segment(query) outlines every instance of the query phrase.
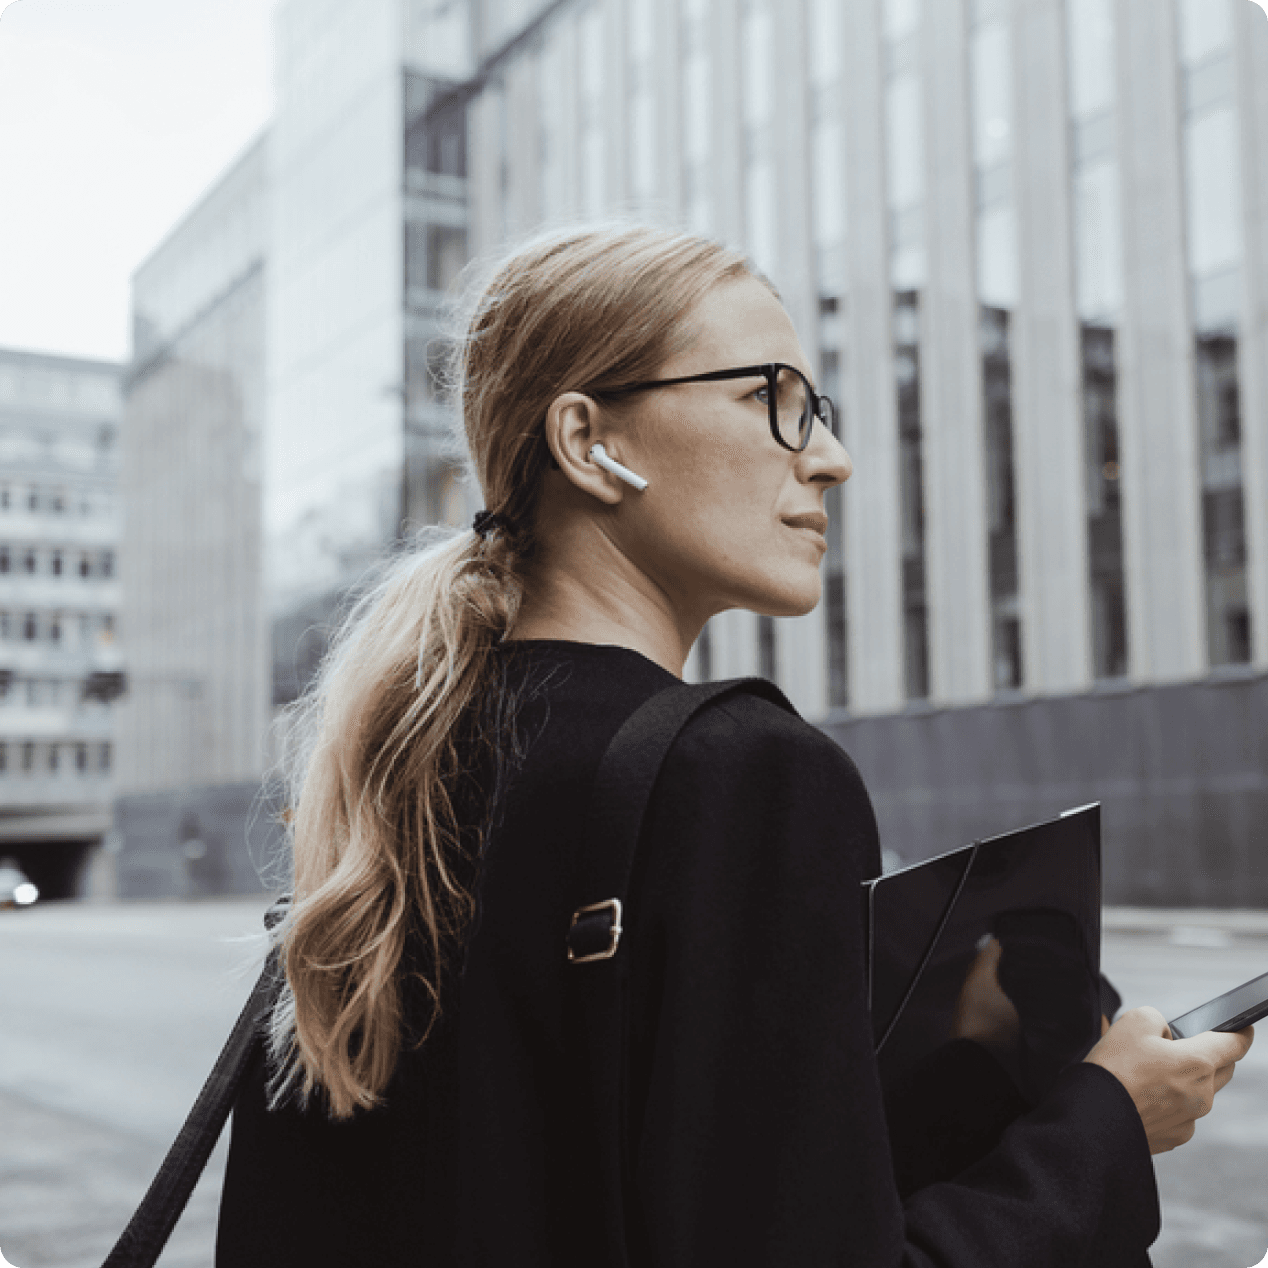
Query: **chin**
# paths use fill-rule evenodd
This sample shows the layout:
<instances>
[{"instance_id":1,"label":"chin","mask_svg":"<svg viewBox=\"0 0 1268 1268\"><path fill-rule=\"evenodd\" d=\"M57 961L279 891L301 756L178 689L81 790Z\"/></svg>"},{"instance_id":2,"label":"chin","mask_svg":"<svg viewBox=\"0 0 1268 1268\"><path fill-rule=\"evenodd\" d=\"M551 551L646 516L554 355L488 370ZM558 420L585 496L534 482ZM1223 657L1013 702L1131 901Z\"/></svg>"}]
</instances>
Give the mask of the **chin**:
<instances>
[{"instance_id":1,"label":"chin","mask_svg":"<svg viewBox=\"0 0 1268 1268\"><path fill-rule=\"evenodd\" d=\"M817 569L806 581L785 576L778 587L767 591L760 602L753 604L753 610L761 614L778 617L797 617L807 615L817 609L822 597L822 579Z\"/></svg>"}]
</instances>

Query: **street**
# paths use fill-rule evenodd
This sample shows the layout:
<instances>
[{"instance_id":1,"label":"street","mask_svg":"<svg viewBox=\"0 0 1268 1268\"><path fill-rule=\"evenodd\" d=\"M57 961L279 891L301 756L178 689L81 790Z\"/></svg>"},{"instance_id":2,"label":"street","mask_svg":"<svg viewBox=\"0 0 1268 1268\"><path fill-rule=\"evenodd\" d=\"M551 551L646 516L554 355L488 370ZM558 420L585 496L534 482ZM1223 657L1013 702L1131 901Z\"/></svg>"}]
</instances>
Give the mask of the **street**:
<instances>
[{"instance_id":1,"label":"street","mask_svg":"<svg viewBox=\"0 0 1268 1268\"><path fill-rule=\"evenodd\" d=\"M53 904L26 912L0 912L0 1252L16 1268L98 1268L143 1192L207 1073L253 981L251 935L258 933L266 899L106 906ZM1156 1268L1245 1268L1262 1262L1268 1243L1268 1026L1260 1025L1260 1037L1190 1144L1154 1159L1163 1200L1164 1231L1150 1252ZM1148 1002L1171 1016L1268 969L1268 919L1222 931L1217 921L1174 928L1108 929L1103 966L1130 1007ZM163 1259L166 1268L208 1268L212 1260L216 1204L225 1146L223 1140Z\"/></svg>"}]
</instances>

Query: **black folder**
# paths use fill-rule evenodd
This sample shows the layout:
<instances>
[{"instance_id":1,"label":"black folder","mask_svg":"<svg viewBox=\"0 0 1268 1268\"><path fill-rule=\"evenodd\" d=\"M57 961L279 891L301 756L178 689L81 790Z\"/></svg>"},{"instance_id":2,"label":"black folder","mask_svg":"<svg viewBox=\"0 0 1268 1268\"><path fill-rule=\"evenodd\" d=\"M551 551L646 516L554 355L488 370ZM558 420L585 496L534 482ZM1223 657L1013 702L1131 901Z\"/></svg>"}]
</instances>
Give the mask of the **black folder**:
<instances>
[{"instance_id":1,"label":"black folder","mask_svg":"<svg viewBox=\"0 0 1268 1268\"><path fill-rule=\"evenodd\" d=\"M1039 1101L1064 1066L1085 1056L1100 1037L1102 1009L1112 1014L1119 1001L1104 1002L1100 969L1101 929L1100 804L1070 810L1049 821L982 840L863 883L870 1009L882 1084L893 1089L911 1068L951 1041L959 993L980 949L992 933L1002 946L997 979L1019 1014L1020 1036L1007 1054L996 1052L1028 1098Z\"/></svg>"}]
</instances>

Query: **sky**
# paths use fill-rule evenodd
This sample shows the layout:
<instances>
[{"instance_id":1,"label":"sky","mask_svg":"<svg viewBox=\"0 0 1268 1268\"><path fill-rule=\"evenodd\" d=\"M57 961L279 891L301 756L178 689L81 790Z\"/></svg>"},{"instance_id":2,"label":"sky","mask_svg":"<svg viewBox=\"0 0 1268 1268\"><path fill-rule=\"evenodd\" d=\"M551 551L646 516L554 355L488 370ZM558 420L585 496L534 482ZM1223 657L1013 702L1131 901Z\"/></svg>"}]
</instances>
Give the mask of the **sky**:
<instances>
[{"instance_id":1,"label":"sky","mask_svg":"<svg viewBox=\"0 0 1268 1268\"><path fill-rule=\"evenodd\" d=\"M0 0L0 346L120 361L130 358L129 283L130 275L269 119L272 101L271 16L277 0Z\"/></svg>"}]
</instances>

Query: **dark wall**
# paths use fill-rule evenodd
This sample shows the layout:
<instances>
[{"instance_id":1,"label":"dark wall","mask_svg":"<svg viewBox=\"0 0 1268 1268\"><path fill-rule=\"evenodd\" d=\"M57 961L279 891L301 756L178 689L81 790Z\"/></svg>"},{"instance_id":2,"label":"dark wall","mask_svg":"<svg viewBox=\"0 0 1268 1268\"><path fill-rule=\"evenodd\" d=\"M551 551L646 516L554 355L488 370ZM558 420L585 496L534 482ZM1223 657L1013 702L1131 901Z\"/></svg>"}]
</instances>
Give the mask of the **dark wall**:
<instances>
[{"instance_id":1,"label":"dark wall","mask_svg":"<svg viewBox=\"0 0 1268 1268\"><path fill-rule=\"evenodd\" d=\"M115 823L122 839L116 873L119 898L197 897L256 893L284 888L286 878L279 876L277 858L282 833L275 821L276 805L255 781L195 789L122 797L115 802Z\"/></svg>"},{"instance_id":2,"label":"dark wall","mask_svg":"<svg viewBox=\"0 0 1268 1268\"><path fill-rule=\"evenodd\" d=\"M875 802L883 843L909 862L1094 801L1102 801L1104 885L1106 903L1154 906L1268 907L1268 676L1250 675L1182 684L828 722L824 727L856 760Z\"/></svg>"},{"instance_id":3,"label":"dark wall","mask_svg":"<svg viewBox=\"0 0 1268 1268\"><path fill-rule=\"evenodd\" d=\"M98 843L94 840L37 840L25 842L0 842L0 858L13 858L28 878L38 888L42 901L73 898L78 895L85 866L91 852Z\"/></svg>"}]
</instances>

